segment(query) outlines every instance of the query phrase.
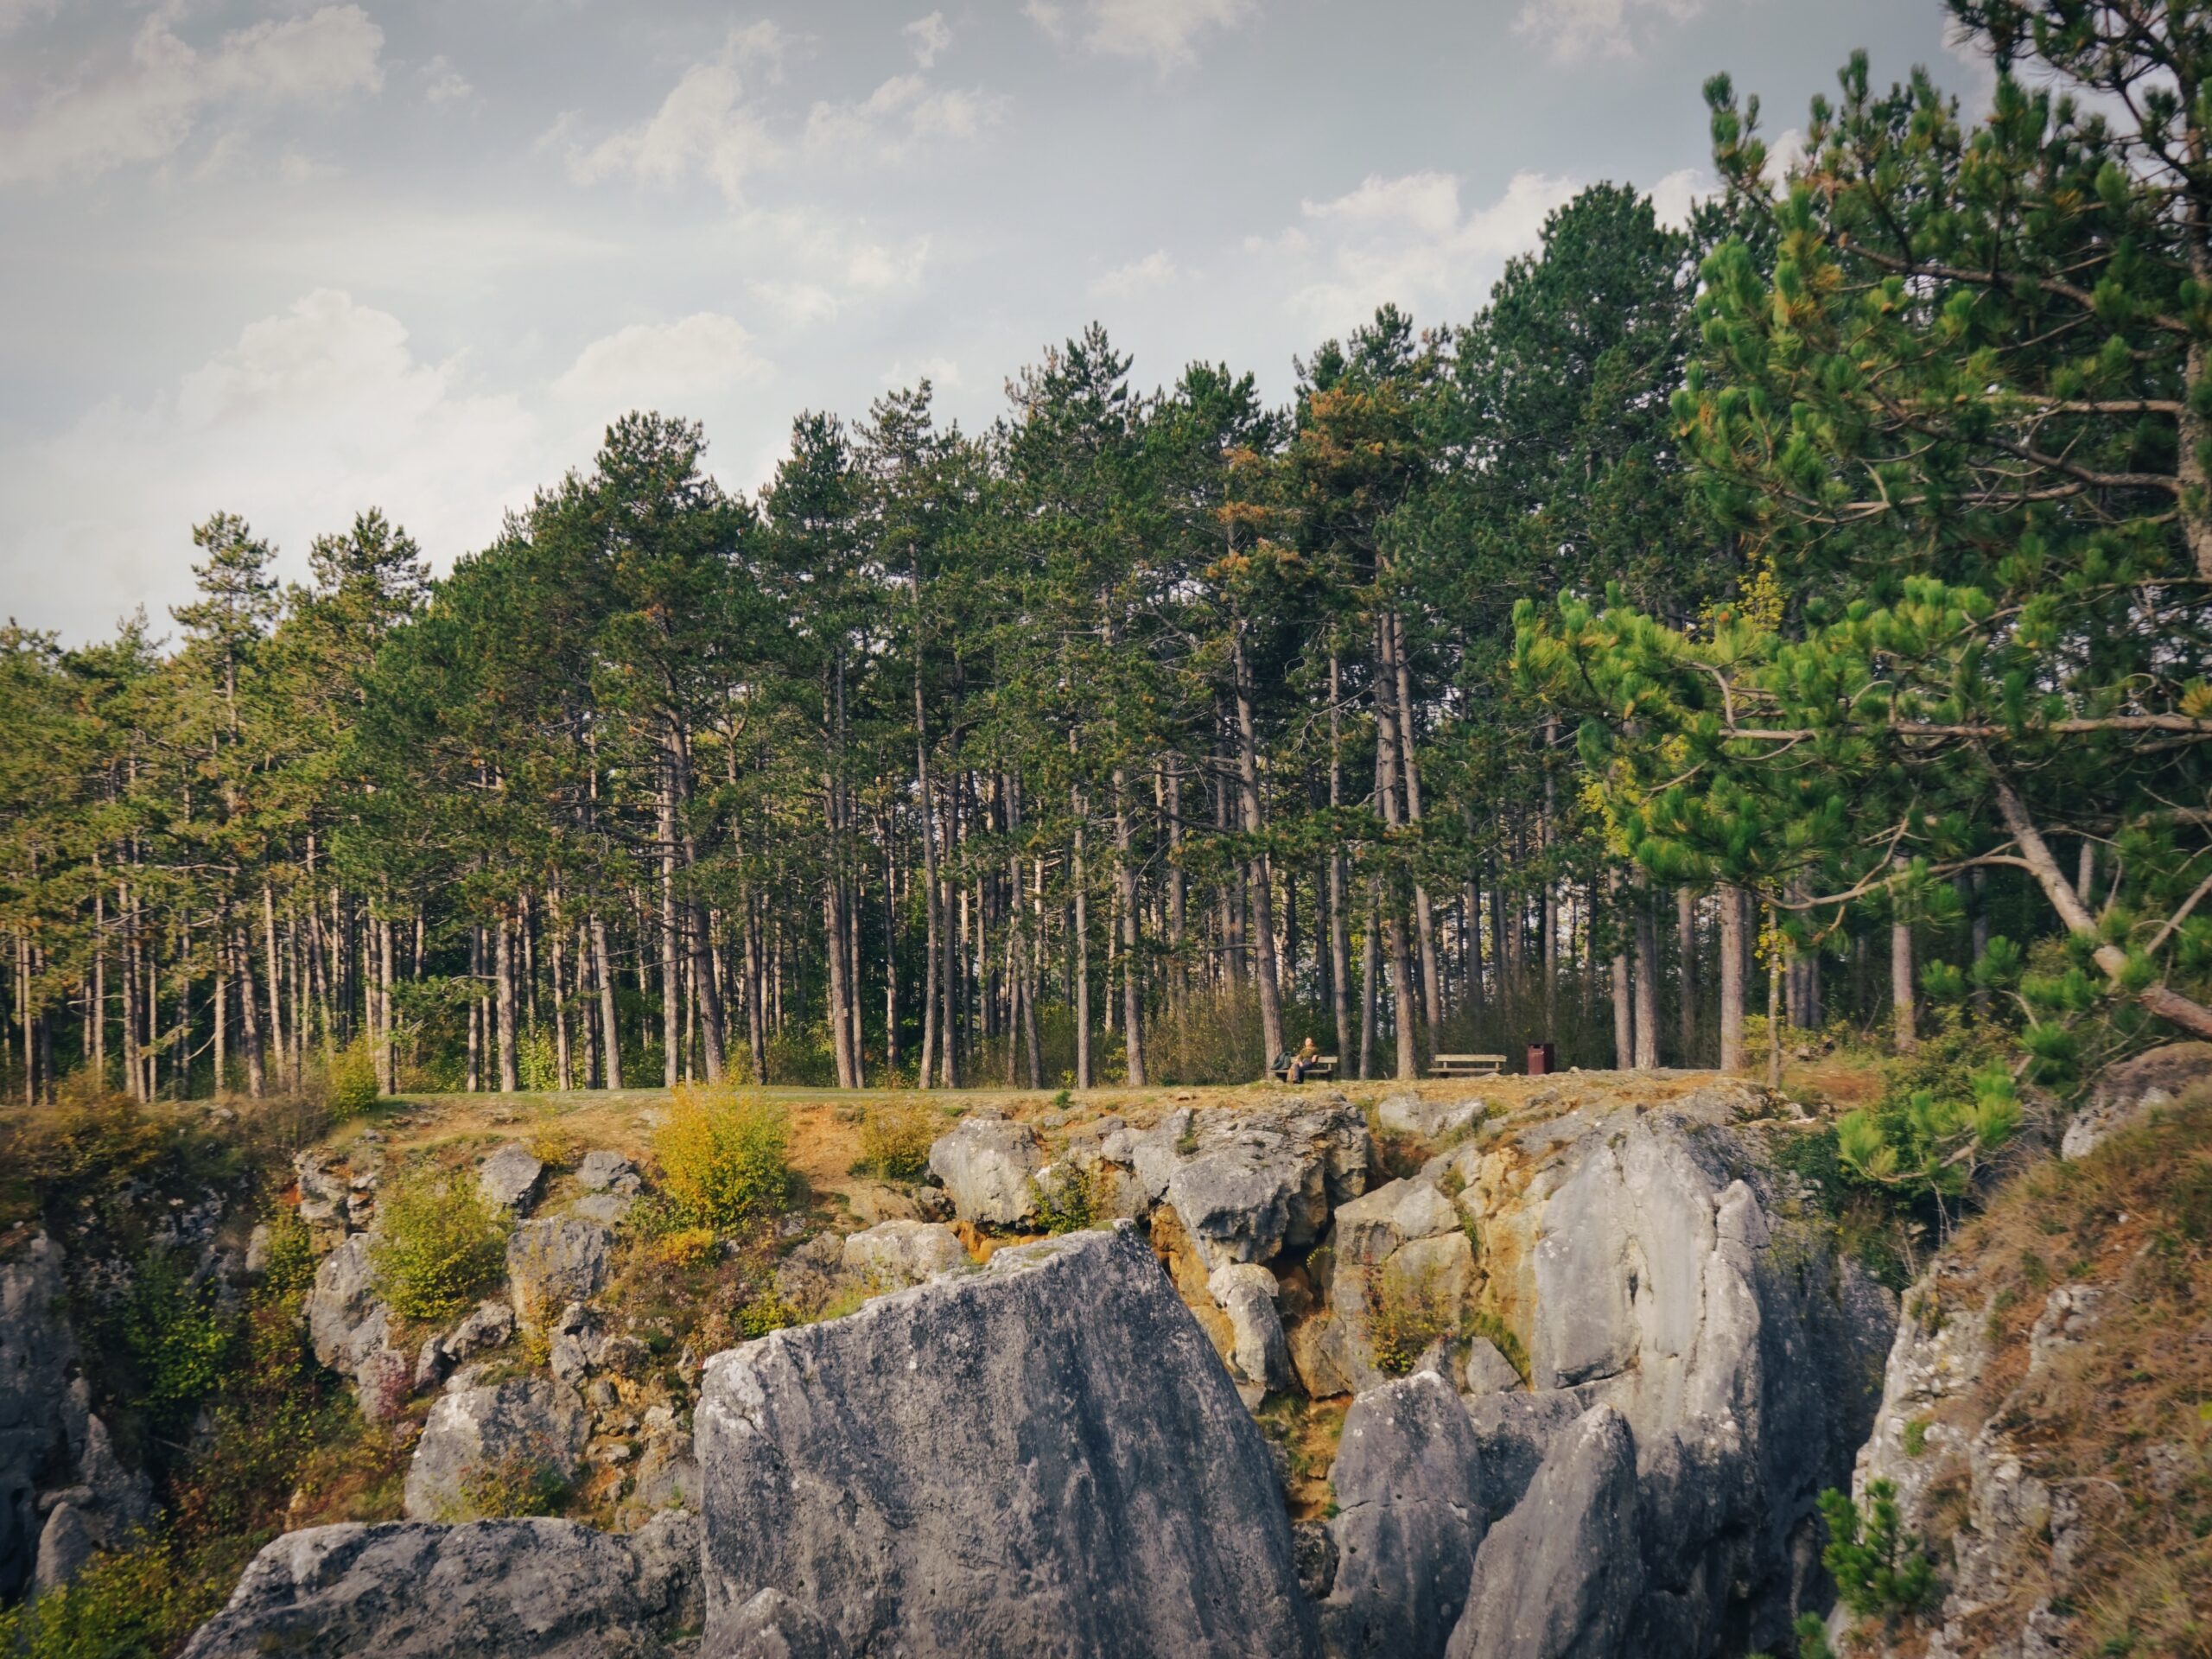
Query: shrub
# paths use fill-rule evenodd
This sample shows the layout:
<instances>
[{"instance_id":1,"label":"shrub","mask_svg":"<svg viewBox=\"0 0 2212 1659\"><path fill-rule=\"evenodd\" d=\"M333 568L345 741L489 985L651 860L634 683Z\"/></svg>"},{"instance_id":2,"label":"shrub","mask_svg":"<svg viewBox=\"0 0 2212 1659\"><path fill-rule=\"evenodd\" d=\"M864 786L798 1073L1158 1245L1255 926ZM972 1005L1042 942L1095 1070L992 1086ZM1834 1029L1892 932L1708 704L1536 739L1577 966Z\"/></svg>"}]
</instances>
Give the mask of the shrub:
<instances>
[{"instance_id":1,"label":"shrub","mask_svg":"<svg viewBox=\"0 0 2212 1659\"><path fill-rule=\"evenodd\" d=\"M1817 1501L1830 1536L1821 1561L1836 1583L1840 1598L1853 1616L1885 1618L1922 1611L1933 1605L1937 1594L1933 1562L1916 1536L1904 1532L1893 1482L1875 1479L1868 1484L1868 1507L1863 1515L1847 1493L1830 1488Z\"/></svg>"},{"instance_id":2,"label":"shrub","mask_svg":"<svg viewBox=\"0 0 2212 1659\"><path fill-rule=\"evenodd\" d=\"M365 1036L357 1038L330 1058L326 1067L324 1092L327 1107L335 1116L342 1118L361 1115L374 1107L379 1095L376 1056L368 1039Z\"/></svg>"},{"instance_id":3,"label":"shrub","mask_svg":"<svg viewBox=\"0 0 2212 1659\"><path fill-rule=\"evenodd\" d=\"M868 1108L860 1129L861 1166L868 1174L883 1180L919 1180L927 1174L930 1149L936 1135L930 1109L917 1101L879 1103Z\"/></svg>"},{"instance_id":4,"label":"shrub","mask_svg":"<svg viewBox=\"0 0 2212 1659\"><path fill-rule=\"evenodd\" d=\"M741 1308L737 1322L739 1332L747 1340L754 1339L775 1331L802 1323L804 1319L801 1312L772 1290L753 1298Z\"/></svg>"},{"instance_id":5,"label":"shrub","mask_svg":"<svg viewBox=\"0 0 2212 1659\"><path fill-rule=\"evenodd\" d=\"M267 1234L264 1252L262 1283L268 1295L281 1296L304 1290L312 1281L316 1265L309 1229L292 1208L279 1205L266 1219Z\"/></svg>"},{"instance_id":6,"label":"shrub","mask_svg":"<svg viewBox=\"0 0 2212 1659\"><path fill-rule=\"evenodd\" d=\"M677 1214L691 1225L726 1231L781 1208L789 1197L792 1175L786 1160L790 1126L785 1110L754 1096L679 1084L668 1121L654 1135L654 1151L661 1168L661 1190Z\"/></svg>"},{"instance_id":7,"label":"shrub","mask_svg":"<svg viewBox=\"0 0 2212 1659\"><path fill-rule=\"evenodd\" d=\"M537 1130L527 1143L530 1154L550 1168L563 1169L572 1167L580 1160L585 1149L581 1140L572 1133L557 1127L546 1127Z\"/></svg>"},{"instance_id":8,"label":"shrub","mask_svg":"<svg viewBox=\"0 0 2212 1659\"><path fill-rule=\"evenodd\" d=\"M663 1265L688 1271L711 1259L719 1249L716 1234L709 1228L690 1226L664 1234L652 1243L653 1257Z\"/></svg>"},{"instance_id":9,"label":"shrub","mask_svg":"<svg viewBox=\"0 0 2212 1659\"><path fill-rule=\"evenodd\" d=\"M569 1482L550 1462L518 1451L471 1472L462 1483L459 1519L543 1516L556 1514L568 1495Z\"/></svg>"},{"instance_id":10,"label":"shrub","mask_svg":"<svg viewBox=\"0 0 2212 1659\"><path fill-rule=\"evenodd\" d=\"M158 1540L142 1540L115 1554L98 1555L67 1585L12 1608L0 1609L0 1652L26 1659L113 1659L174 1651L195 1627L220 1610L236 1577L238 1562L196 1556Z\"/></svg>"},{"instance_id":11,"label":"shrub","mask_svg":"<svg viewBox=\"0 0 2212 1659\"><path fill-rule=\"evenodd\" d=\"M1377 1368L1390 1376L1406 1376L1434 1342L1457 1334L1459 1323L1456 1300L1434 1268L1414 1275L1386 1274L1369 1313L1370 1335Z\"/></svg>"},{"instance_id":12,"label":"shrub","mask_svg":"<svg viewBox=\"0 0 2212 1659\"><path fill-rule=\"evenodd\" d=\"M1036 1198L1039 1221L1047 1233L1062 1234L1082 1230L1092 1224L1096 1207L1090 1181L1084 1172L1066 1163L1055 1163L1039 1172L1030 1183Z\"/></svg>"},{"instance_id":13,"label":"shrub","mask_svg":"<svg viewBox=\"0 0 2212 1659\"><path fill-rule=\"evenodd\" d=\"M141 1262L122 1307L121 1335L136 1377L138 1399L155 1425L165 1429L188 1417L224 1382L240 1329L237 1316L224 1307L213 1277L196 1281L177 1252L157 1247Z\"/></svg>"},{"instance_id":14,"label":"shrub","mask_svg":"<svg viewBox=\"0 0 2212 1659\"><path fill-rule=\"evenodd\" d=\"M466 1175L423 1173L395 1184L384 1198L381 1231L372 1249L372 1265L380 1294L402 1318L426 1321L444 1320L479 1301L503 1276L509 1217L483 1198L475 1181Z\"/></svg>"}]
</instances>

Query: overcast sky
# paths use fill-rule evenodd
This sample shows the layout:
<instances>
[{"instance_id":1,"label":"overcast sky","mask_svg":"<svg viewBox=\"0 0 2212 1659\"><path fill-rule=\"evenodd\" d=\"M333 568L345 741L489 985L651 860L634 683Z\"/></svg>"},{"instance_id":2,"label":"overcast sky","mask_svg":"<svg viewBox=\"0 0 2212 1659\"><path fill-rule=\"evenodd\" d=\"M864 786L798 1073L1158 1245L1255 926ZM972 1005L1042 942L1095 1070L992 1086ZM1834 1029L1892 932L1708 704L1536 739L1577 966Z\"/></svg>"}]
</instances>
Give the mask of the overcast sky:
<instances>
[{"instance_id":1,"label":"overcast sky","mask_svg":"<svg viewBox=\"0 0 2212 1659\"><path fill-rule=\"evenodd\" d=\"M1973 100L1988 73L1948 46L1937 0L821 0L759 10L652 0L0 0L0 614L80 642L141 604L159 624L190 587L190 526L219 508L244 513L301 577L308 540L376 505L415 531L439 569L495 534L502 512L589 457L607 422L637 405L702 419L717 476L749 491L771 472L795 411L823 407L857 417L884 389L930 377L944 415L976 428L999 413L1007 375L1096 317L1153 386L1200 356L1255 372L1269 397L1287 397L1294 359L1394 300L1424 322L1465 321L1553 206L1592 181L1633 181L1672 214L1709 180L1700 82L1719 69L1763 98L1770 134L1802 126L1807 101L1862 44L1885 80L1920 63Z\"/></svg>"}]
</instances>

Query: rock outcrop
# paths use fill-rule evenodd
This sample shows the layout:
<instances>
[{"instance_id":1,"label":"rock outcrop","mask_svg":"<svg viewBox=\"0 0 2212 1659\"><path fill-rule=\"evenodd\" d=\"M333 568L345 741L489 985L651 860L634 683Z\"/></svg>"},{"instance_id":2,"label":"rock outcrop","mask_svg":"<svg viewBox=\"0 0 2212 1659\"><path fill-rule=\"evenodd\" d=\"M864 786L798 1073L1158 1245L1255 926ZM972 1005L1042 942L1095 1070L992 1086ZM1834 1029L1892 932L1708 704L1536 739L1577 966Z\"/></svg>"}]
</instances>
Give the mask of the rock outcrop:
<instances>
[{"instance_id":1,"label":"rock outcrop","mask_svg":"<svg viewBox=\"0 0 2212 1659\"><path fill-rule=\"evenodd\" d=\"M1146 1135L1110 1139L1101 1154L1109 1164L1125 1155L1141 1204L1172 1207L1209 1273L1230 1264L1266 1262L1287 1249L1304 1250L1320 1240L1333 1210L1366 1190L1372 1147L1363 1116L1341 1095L1283 1100L1246 1110L1196 1112L1179 1108Z\"/></svg>"},{"instance_id":2,"label":"rock outcrop","mask_svg":"<svg viewBox=\"0 0 2212 1659\"><path fill-rule=\"evenodd\" d=\"M612 1256L613 1234L606 1224L577 1216L527 1220L518 1224L507 1243L506 1261L513 1306L521 1324L532 1329L544 1325L570 1303L588 1302L606 1283Z\"/></svg>"},{"instance_id":3,"label":"rock outcrop","mask_svg":"<svg viewBox=\"0 0 2212 1659\"><path fill-rule=\"evenodd\" d=\"M2084 1157L2112 1135L2138 1122L2154 1109L2172 1104L2194 1086L2212 1079L2212 1043L2195 1041L2166 1045L2107 1068L2097 1079L2088 1101L2064 1129L2060 1154L2069 1160Z\"/></svg>"},{"instance_id":4,"label":"rock outcrop","mask_svg":"<svg viewBox=\"0 0 2212 1659\"><path fill-rule=\"evenodd\" d=\"M352 1376L370 1355L386 1346L391 1321L391 1310L376 1295L368 1234L351 1234L319 1264L304 1306L311 1344L319 1363Z\"/></svg>"},{"instance_id":5,"label":"rock outcrop","mask_svg":"<svg viewBox=\"0 0 2212 1659\"><path fill-rule=\"evenodd\" d=\"M38 1488L72 1456L65 1421L76 1347L63 1317L63 1255L60 1247L40 1234L16 1260L0 1264L0 1601L18 1592L32 1575L42 1528L36 1503Z\"/></svg>"},{"instance_id":6,"label":"rock outcrop","mask_svg":"<svg viewBox=\"0 0 2212 1659\"><path fill-rule=\"evenodd\" d=\"M534 1496L539 1482L565 1483L577 1473L589 1432L589 1418L574 1392L562 1382L539 1377L465 1387L466 1373L435 1402L411 1459L404 1488L404 1510L411 1521L452 1521L506 1507L520 1497Z\"/></svg>"},{"instance_id":7,"label":"rock outcrop","mask_svg":"<svg viewBox=\"0 0 2212 1659\"><path fill-rule=\"evenodd\" d=\"M848 1319L775 1332L709 1361L696 1425L706 1526L707 1651L741 1628L745 1608L772 1589L819 1621L844 1650L972 1656L1162 1653L1308 1656L1319 1648L1313 1611L1299 1588L1289 1528L1267 1451L1205 1337L1133 1231L1122 1227L998 1251L987 1265L874 1300Z\"/></svg>"},{"instance_id":8,"label":"rock outcrop","mask_svg":"<svg viewBox=\"0 0 2212 1659\"><path fill-rule=\"evenodd\" d=\"M546 1519L498 1520L449 1527L408 1523L327 1525L285 1535L264 1548L250 1564L224 1611L199 1630L183 1650L187 1659L261 1659L273 1652L317 1659L371 1654L380 1659L643 1659L666 1652L665 1639L696 1624L698 1518L671 1511L628 1536L602 1533L571 1522Z\"/></svg>"},{"instance_id":9,"label":"rock outcrop","mask_svg":"<svg viewBox=\"0 0 2212 1659\"><path fill-rule=\"evenodd\" d=\"M841 1249L842 1268L872 1288L889 1291L919 1283L942 1273L970 1265L970 1258L956 1235L944 1224L892 1219L845 1237Z\"/></svg>"},{"instance_id":10,"label":"rock outcrop","mask_svg":"<svg viewBox=\"0 0 2212 1659\"><path fill-rule=\"evenodd\" d=\"M929 1154L930 1171L950 1194L958 1218L983 1226L1017 1227L1034 1215L1038 1203L1033 1179L1046 1162L1043 1145L1033 1129L994 1111L978 1110L964 1116L953 1130L933 1143Z\"/></svg>"},{"instance_id":11,"label":"rock outcrop","mask_svg":"<svg viewBox=\"0 0 2212 1659\"><path fill-rule=\"evenodd\" d=\"M543 1164L524 1146L511 1142L498 1148L484 1159L478 1171L478 1188L486 1203L510 1211L524 1211L536 1197L543 1174Z\"/></svg>"}]
</instances>

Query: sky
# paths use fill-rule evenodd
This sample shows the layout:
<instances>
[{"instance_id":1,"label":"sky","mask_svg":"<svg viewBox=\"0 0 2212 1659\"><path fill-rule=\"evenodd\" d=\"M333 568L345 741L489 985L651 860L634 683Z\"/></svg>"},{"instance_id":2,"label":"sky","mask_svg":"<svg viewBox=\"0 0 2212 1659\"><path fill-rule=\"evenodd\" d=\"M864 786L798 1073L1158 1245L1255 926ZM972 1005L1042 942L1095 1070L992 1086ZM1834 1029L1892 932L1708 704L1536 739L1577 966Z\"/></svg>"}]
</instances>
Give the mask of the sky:
<instances>
[{"instance_id":1,"label":"sky","mask_svg":"<svg viewBox=\"0 0 2212 1659\"><path fill-rule=\"evenodd\" d=\"M1003 412L1006 378L1096 319L1151 388L1198 358L1253 372L1270 399L1288 399L1298 359L1393 301L1425 324L1464 322L1559 203L1592 181L1634 182L1673 218L1712 183L1701 83L1720 70L1764 102L1763 129L1784 142L1855 47L1885 82L1921 64L1972 104L1986 98L1989 69L1948 34L1938 0L821 0L759 9L642 0L0 0L0 616L82 644L141 606L161 632L192 587L190 528L219 510L243 514L301 581L309 542L375 505L412 531L437 570L497 535L503 514L590 458L607 423L633 407L702 420L713 473L735 492L768 479L803 409L860 418L884 391L929 378L941 418L976 430Z\"/></svg>"}]
</instances>

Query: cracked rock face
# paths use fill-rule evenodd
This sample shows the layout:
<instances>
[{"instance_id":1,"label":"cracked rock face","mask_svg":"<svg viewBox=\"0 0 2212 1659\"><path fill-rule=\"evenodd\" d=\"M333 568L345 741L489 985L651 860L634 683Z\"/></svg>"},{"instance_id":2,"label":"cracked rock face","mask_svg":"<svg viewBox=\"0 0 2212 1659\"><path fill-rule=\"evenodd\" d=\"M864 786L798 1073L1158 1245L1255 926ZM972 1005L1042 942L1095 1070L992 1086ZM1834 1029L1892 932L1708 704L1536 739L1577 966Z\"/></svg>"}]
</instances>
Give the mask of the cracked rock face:
<instances>
[{"instance_id":1,"label":"cracked rock face","mask_svg":"<svg viewBox=\"0 0 2212 1659\"><path fill-rule=\"evenodd\" d=\"M318 1362L327 1368L352 1376L371 1355L386 1347L391 1322L391 1311L375 1294L368 1234L351 1234L319 1264L304 1306L311 1343Z\"/></svg>"},{"instance_id":2,"label":"cracked rock face","mask_svg":"<svg viewBox=\"0 0 2212 1659\"><path fill-rule=\"evenodd\" d=\"M41 1234L16 1261L0 1264L0 1600L11 1597L29 1580L42 1531L35 1497L41 1478L70 1455L64 1421L75 1345L63 1316L62 1250Z\"/></svg>"},{"instance_id":3,"label":"cracked rock face","mask_svg":"<svg viewBox=\"0 0 2212 1659\"><path fill-rule=\"evenodd\" d=\"M542 1325L570 1303L588 1302L606 1283L612 1255L613 1235L605 1224L583 1217L566 1217L522 1221L510 1237L505 1257L516 1313L525 1326Z\"/></svg>"},{"instance_id":4,"label":"cracked rock face","mask_svg":"<svg viewBox=\"0 0 2212 1659\"><path fill-rule=\"evenodd\" d=\"M261 1659L272 1653L303 1656L376 1655L380 1659L643 1659L669 1652L665 1640L696 1622L698 1518L671 1511L626 1537L551 1518L489 1521L450 1527L410 1523L328 1525L287 1534L264 1548L248 1567L224 1611L200 1628L184 1650L189 1659Z\"/></svg>"},{"instance_id":5,"label":"cracked rock face","mask_svg":"<svg viewBox=\"0 0 2212 1659\"><path fill-rule=\"evenodd\" d=\"M403 1508L410 1521L444 1521L466 1516L508 1486L549 1476L569 1480L577 1473L589 1432L589 1416L569 1386L539 1377L450 1389L435 1402L410 1464Z\"/></svg>"},{"instance_id":6,"label":"cracked rock face","mask_svg":"<svg viewBox=\"0 0 2212 1659\"><path fill-rule=\"evenodd\" d=\"M987 1264L877 1300L842 1320L776 1332L709 1362L695 1434L707 1529L708 1653L741 1628L744 1609L772 1589L818 1620L843 1650L968 1658L1183 1653L1294 1658L1319 1652L1313 1608L1299 1587L1290 1531L1268 1452L1208 1341L1133 1230L1122 1226L999 1251Z\"/></svg>"},{"instance_id":7,"label":"cracked rock face","mask_svg":"<svg viewBox=\"0 0 2212 1659\"><path fill-rule=\"evenodd\" d=\"M970 1265L970 1257L950 1228L942 1224L908 1220L889 1220L844 1238L841 1259L844 1270L884 1289L897 1289L924 1281L941 1273Z\"/></svg>"},{"instance_id":8,"label":"cracked rock face","mask_svg":"<svg viewBox=\"0 0 2212 1659\"><path fill-rule=\"evenodd\" d=\"M1265 1262L1285 1250L1300 1250L1319 1242L1333 1210L1366 1191L1372 1150L1363 1116L1344 1096L1334 1095L1269 1103L1250 1109L1172 1112L1150 1132L1106 1147L1107 1158L1125 1150L1142 1204L1173 1206L1210 1272L1236 1262Z\"/></svg>"},{"instance_id":9,"label":"cracked rock face","mask_svg":"<svg viewBox=\"0 0 2212 1659\"><path fill-rule=\"evenodd\" d=\"M2212 1075L2212 1043L2186 1042L2164 1046L2107 1068L2098 1078L2088 1102L2068 1125L2062 1141L2061 1155L2069 1160L2084 1157L2113 1135L2139 1122L2160 1105L2171 1105L2194 1084Z\"/></svg>"},{"instance_id":10,"label":"cracked rock face","mask_svg":"<svg viewBox=\"0 0 2212 1659\"><path fill-rule=\"evenodd\" d=\"M1037 1199L1032 1179L1046 1162L1045 1148L1033 1129L995 1113L980 1111L970 1114L931 1147L930 1170L950 1196L957 1217L982 1226L1018 1226L1035 1214Z\"/></svg>"},{"instance_id":11,"label":"cracked rock face","mask_svg":"<svg viewBox=\"0 0 2212 1659\"><path fill-rule=\"evenodd\" d=\"M499 1147L485 1158L478 1171L479 1191L488 1204L512 1211L525 1210L535 1197L543 1174L543 1164L520 1144L511 1143Z\"/></svg>"}]
</instances>

